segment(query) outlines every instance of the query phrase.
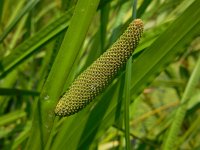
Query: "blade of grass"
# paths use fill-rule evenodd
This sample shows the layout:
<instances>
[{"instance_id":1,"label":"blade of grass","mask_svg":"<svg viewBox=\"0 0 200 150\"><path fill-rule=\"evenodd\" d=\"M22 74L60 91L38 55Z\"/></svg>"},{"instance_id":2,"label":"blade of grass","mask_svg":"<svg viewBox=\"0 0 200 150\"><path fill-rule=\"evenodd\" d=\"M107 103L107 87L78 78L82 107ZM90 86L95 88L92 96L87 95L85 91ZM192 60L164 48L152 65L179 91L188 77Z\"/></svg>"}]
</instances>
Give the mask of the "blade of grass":
<instances>
[{"instance_id":1,"label":"blade of grass","mask_svg":"<svg viewBox=\"0 0 200 150\"><path fill-rule=\"evenodd\" d=\"M0 95L27 95L38 96L39 94L39 92L35 91L24 90L12 88L0 88Z\"/></svg>"},{"instance_id":2,"label":"blade of grass","mask_svg":"<svg viewBox=\"0 0 200 150\"><path fill-rule=\"evenodd\" d=\"M129 150L131 149L130 137L130 133L129 118L129 108L131 96L130 89L131 91L131 79L132 63L132 56L128 61L126 65L127 65L126 68L125 77L125 81L124 96L125 94L124 101L124 116L125 132L125 137L126 145L126 149Z\"/></svg>"},{"instance_id":3,"label":"blade of grass","mask_svg":"<svg viewBox=\"0 0 200 150\"><path fill-rule=\"evenodd\" d=\"M105 50L106 33L108 21L109 15L110 4L109 3L107 4L100 10L101 12L100 20L101 24L100 29L101 45L101 52L102 54Z\"/></svg>"},{"instance_id":4,"label":"blade of grass","mask_svg":"<svg viewBox=\"0 0 200 150\"><path fill-rule=\"evenodd\" d=\"M15 9L11 10L12 12L12 14L9 14L8 11L6 11L9 7L10 9L11 3L12 2L9 2L5 3L5 7L4 5L5 9L4 7L5 11L4 10L5 14L4 15L6 16L3 16L3 20L4 19L6 23L5 22L6 26L5 27L9 26L15 19L20 12L22 8L23 10L24 5L26 4L26 0L21 0L20 2L16 3L14 3L15 7Z\"/></svg>"},{"instance_id":5,"label":"blade of grass","mask_svg":"<svg viewBox=\"0 0 200 150\"><path fill-rule=\"evenodd\" d=\"M0 26L1 28L2 18L3 12L4 0L1 1L0 10Z\"/></svg>"},{"instance_id":6,"label":"blade of grass","mask_svg":"<svg viewBox=\"0 0 200 150\"><path fill-rule=\"evenodd\" d=\"M70 0L61 0L61 6L63 11L66 10L70 9L71 7L75 6L78 0L72 0L74 1Z\"/></svg>"},{"instance_id":7,"label":"blade of grass","mask_svg":"<svg viewBox=\"0 0 200 150\"><path fill-rule=\"evenodd\" d=\"M177 110L173 120L173 122L169 130L169 132L166 139L164 141L163 146L163 150L168 150L175 149L175 147L174 147L176 139L181 127L181 125L184 119L185 113L186 115L187 107L187 103L188 101L191 97L196 87L197 82L198 83L200 75L200 56L199 54L199 58L195 67L193 71L186 87L182 98L181 101L181 103L178 109Z\"/></svg>"},{"instance_id":8,"label":"blade of grass","mask_svg":"<svg viewBox=\"0 0 200 150\"><path fill-rule=\"evenodd\" d=\"M200 123L200 117L196 117L198 118L192 122L191 126L189 128L185 133L184 135L179 138L178 137L178 142L174 145L177 145L175 146L180 145L186 141L190 140L191 137L195 134L197 133L193 131L199 131L200 127L199 125Z\"/></svg>"},{"instance_id":9,"label":"blade of grass","mask_svg":"<svg viewBox=\"0 0 200 150\"><path fill-rule=\"evenodd\" d=\"M26 5L19 13L16 17L8 26L5 30L0 37L0 43L3 41L10 32L20 20L23 16L33 8L39 1L40 0L30 0L32 1L28 1L28 3Z\"/></svg>"},{"instance_id":10,"label":"blade of grass","mask_svg":"<svg viewBox=\"0 0 200 150\"><path fill-rule=\"evenodd\" d=\"M20 34L23 32L23 28L25 25L25 23L27 20L28 15L25 15L20 21L18 24L17 28L12 38L12 40L9 45L9 49L13 49L15 46L20 37L24 36L22 35L24 34Z\"/></svg>"},{"instance_id":11,"label":"blade of grass","mask_svg":"<svg viewBox=\"0 0 200 150\"><path fill-rule=\"evenodd\" d=\"M124 92L119 92L119 95L117 99L117 103L115 115L115 121L113 126L115 127L116 126L120 128L121 129L123 129L124 119L124 112L123 114L124 109L122 108L124 108L124 104L123 97ZM124 148L123 142L124 138L124 134L122 135L118 133L119 135L119 137L117 139L119 143L119 149L122 148L120 149ZM123 76L119 82L121 82L120 84L119 91L123 91L125 86L125 75L123 75ZM97 139L101 137L102 134L100 134L99 137L96 137Z\"/></svg>"},{"instance_id":12,"label":"blade of grass","mask_svg":"<svg viewBox=\"0 0 200 150\"><path fill-rule=\"evenodd\" d=\"M52 3L48 3L50 4L46 6L44 10L43 8L38 15L34 18L34 22L39 22L39 21L45 14L49 14L47 13L49 12L55 8L57 4L57 3L52 1Z\"/></svg>"},{"instance_id":13,"label":"blade of grass","mask_svg":"<svg viewBox=\"0 0 200 150\"><path fill-rule=\"evenodd\" d=\"M19 147L23 149L20 144L25 141L28 137L30 132L31 126L31 122L28 121L25 126L23 131L18 135L20 136L16 136L18 137L14 139L12 146L12 150L20 149L19 148Z\"/></svg>"},{"instance_id":14,"label":"blade of grass","mask_svg":"<svg viewBox=\"0 0 200 150\"><path fill-rule=\"evenodd\" d=\"M51 59L50 61L46 60L47 64L49 61L50 63L49 67L52 67L52 63L53 63L59 50L62 43L63 39L65 35L65 32L64 32L60 34L56 40L54 46L53 50L51 50L51 56L50 60ZM53 126L50 136L45 147L46 150L49 150L51 146L51 144L53 140L55 135L55 131L57 127L58 126ZM54 121L57 122L59 119L58 118ZM45 79L46 74L43 78L44 81ZM45 72L45 65L43 69L44 69ZM45 83L41 81L40 83L43 84L41 83ZM50 72L46 72L47 74Z\"/></svg>"},{"instance_id":15,"label":"blade of grass","mask_svg":"<svg viewBox=\"0 0 200 150\"><path fill-rule=\"evenodd\" d=\"M152 1L153 0L143 0L143 2L139 8L138 9L137 15L139 19L142 15L143 15L147 8L150 4Z\"/></svg>"},{"instance_id":16,"label":"blade of grass","mask_svg":"<svg viewBox=\"0 0 200 150\"><path fill-rule=\"evenodd\" d=\"M58 99L63 89L64 85L72 67L81 47L88 29L91 21L95 13L99 3L99 0L79 0L77 3L68 31L66 33L59 51L56 58L49 75L44 85L39 99L34 110L34 114L33 123L31 131L32 131L27 145L26 149L31 150L36 150L44 149L49 137L54 121L55 116L54 111L55 106Z\"/></svg>"},{"instance_id":17,"label":"blade of grass","mask_svg":"<svg viewBox=\"0 0 200 150\"><path fill-rule=\"evenodd\" d=\"M129 119L130 121L129 115L130 111L129 113L129 108L131 97L131 92L130 94L131 88L131 80L132 80L131 78L132 74L131 76L132 68L132 57L130 57L128 61L127 61L125 73L125 81L124 96L125 94L124 101L124 117L125 131L125 135L126 149L129 150L131 149L130 136L130 130ZM133 19L136 19L137 4L137 0L133 0L133 8L132 15Z\"/></svg>"},{"instance_id":18,"label":"blade of grass","mask_svg":"<svg viewBox=\"0 0 200 150\"><path fill-rule=\"evenodd\" d=\"M14 49L12 51L9 55L3 58L0 62L0 78L4 77L6 75L13 69L26 59L31 56L31 54L37 50L53 38L58 34L67 28L69 24L69 21L71 17L73 10L74 9L71 9L63 15L41 30L34 35L34 36L29 38L24 42L18 46Z\"/></svg>"},{"instance_id":19,"label":"blade of grass","mask_svg":"<svg viewBox=\"0 0 200 150\"><path fill-rule=\"evenodd\" d=\"M12 122L17 120L26 116L26 112L20 110L18 111L14 111L5 115L1 116L0 117L0 126L3 126L8 124Z\"/></svg>"},{"instance_id":20,"label":"blade of grass","mask_svg":"<svg viewBox=\"0 0 200 150\"><path fill-rule=\"evenodd\" d=\"M114 0L101 0L99 4L98 9L102 9L101 8L106 6L107 4L112 2Z\"/></svg>"},{"instance_id":21,"label":"blade of grass","mask_svg":"<svg viewBox=\"0 0 200 150\"><path fill-rule=\"evenodd\" d=\"M12 71L9 75L4 78L2 83L1 84L0 83L1 87L8 88L13 87L13 86L15 83L18 77L17 72L15 69L14 71ZM1 115L4 111L5 112L6 109L9 102L9 98L8 97L0 96L0 113Z\"/></svg>"},{"instance_id":22,"label":"blade of grass","mask_svg":"<svg viewBox=\"0 0 200 150\"><path fill-rule=\"evenodd\" d=\"M49 50L42 63L40 71L37 75L37 77L39 81L37 88L40 91L41 90L44 83L48 74L49 74L51 68L56 57L59 50L65 34L65 31L64 31L60 33L55 41L53 48L49 49ZM46 69L47 67L48 69L48 70Z\"/></svg>"}]
</instances>

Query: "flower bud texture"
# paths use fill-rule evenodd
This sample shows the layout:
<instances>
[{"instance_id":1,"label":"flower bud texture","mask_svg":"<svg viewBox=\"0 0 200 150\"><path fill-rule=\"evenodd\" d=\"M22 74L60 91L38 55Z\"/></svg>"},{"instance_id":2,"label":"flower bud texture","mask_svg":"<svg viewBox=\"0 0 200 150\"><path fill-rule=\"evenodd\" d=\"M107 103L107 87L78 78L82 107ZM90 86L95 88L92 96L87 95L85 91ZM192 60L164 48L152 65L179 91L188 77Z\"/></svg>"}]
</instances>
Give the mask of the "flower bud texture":
<instances>
[{"instance_id":1,"label":"flower bud texture","mask_svg":"<svg viewBox=\"0 0 200 150\"><path fill-rule=\"evenodd\" d=\"M135 19L130 23L128 27L125 31L115 43L95 61L83 72L78 76L69 88L69 90L62 96L57 105L55 111L56 115L61 116L69 116L76 113L81 110L89 104L98 94L104 90L113 79L120 69L124 66L138 44L141 36L143 32L143 22L139 19Z\"/></svg>"}]
</instances>

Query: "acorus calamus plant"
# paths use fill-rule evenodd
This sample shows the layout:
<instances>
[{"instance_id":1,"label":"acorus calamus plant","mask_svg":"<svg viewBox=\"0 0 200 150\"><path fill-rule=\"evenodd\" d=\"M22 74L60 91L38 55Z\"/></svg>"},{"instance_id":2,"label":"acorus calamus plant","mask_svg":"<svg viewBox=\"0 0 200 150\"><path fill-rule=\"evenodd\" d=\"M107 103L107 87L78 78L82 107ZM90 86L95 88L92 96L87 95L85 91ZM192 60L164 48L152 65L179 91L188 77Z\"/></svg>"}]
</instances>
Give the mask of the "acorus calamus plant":
<instances>
[{"instance_id":1,"label":"acorus calamus plant","mask_svg":"<svg viewBox=\"0 0 200 150\"><path fill-rule=\"evenodd\" d=\"M137 46L143 32L143 22L139 19L135 19L130 23L128 27L125 31L115 43L95 61L82 73L78 76L69 88L69 90L62 96L57 105L55 109L56 115L61 116L69 116L76 113L81 110L89 104L98 94L104 90L113 79L118 72L125 64Z\"/></svg>"}]
</instances>

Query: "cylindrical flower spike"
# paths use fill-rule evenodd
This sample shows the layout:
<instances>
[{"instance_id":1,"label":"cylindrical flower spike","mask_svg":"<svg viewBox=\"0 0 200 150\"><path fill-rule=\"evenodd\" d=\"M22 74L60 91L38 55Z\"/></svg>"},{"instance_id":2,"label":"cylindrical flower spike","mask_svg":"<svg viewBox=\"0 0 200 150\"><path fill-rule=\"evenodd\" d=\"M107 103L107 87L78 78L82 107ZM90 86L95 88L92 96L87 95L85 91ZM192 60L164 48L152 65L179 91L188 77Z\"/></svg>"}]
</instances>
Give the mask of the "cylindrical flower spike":
<instances>
[{"instance_id":1,"label":"cylindrical flower spike","mask_svg":"<svg viewBox=\"0 0 200 150\"><path fill-rule=\"evenodd\" d=\"M85 107L101 92L105 89L107 85L111 82L113 78L117 73L121 69L132 54L134 50L138 44L141 36L143 32L143 23L140 19L136 19L131 22L129 26L126 30L120 37L112 46L112 47L105 52L95 61L82 73L78 76L72 84L69 89L62 97L59 101L56 107L55 111L56 115L61 116L69 116L76 113L81 110Z\"/></svg>"}]
</instances>

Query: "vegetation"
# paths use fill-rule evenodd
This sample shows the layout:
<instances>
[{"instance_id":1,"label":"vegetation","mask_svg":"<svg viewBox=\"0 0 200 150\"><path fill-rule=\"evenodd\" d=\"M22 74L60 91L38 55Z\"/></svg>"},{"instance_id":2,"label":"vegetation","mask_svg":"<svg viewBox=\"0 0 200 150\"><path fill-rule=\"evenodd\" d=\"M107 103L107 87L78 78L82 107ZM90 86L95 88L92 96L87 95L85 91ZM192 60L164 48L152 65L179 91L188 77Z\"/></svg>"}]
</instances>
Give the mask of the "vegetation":
<instances>
[{"instance_id":1,"label":"vegetation","mask_svg":"<svg viewBox=\"0 0 200 150\"><path fill-rule=\"evenodd\" d=\"M174 149L190 150L200 149L199 139L200 121L199 113L200 99L200 59L199 55L200 47L200 40L199 36L200 30L200 0L194 0L79 0L1 0L0 5L0 149L55 150L97 149L102 150L112 149L159 150L169 150ZM141 18L144 23L144 32L137 48L123 69L117 75L112 83L102 92L85 108L79 112L69 117L56 117L54 110L60 98L69 87L77 76L82 72L117 40L134 18Z\"/></svg>"}]
</instances>

